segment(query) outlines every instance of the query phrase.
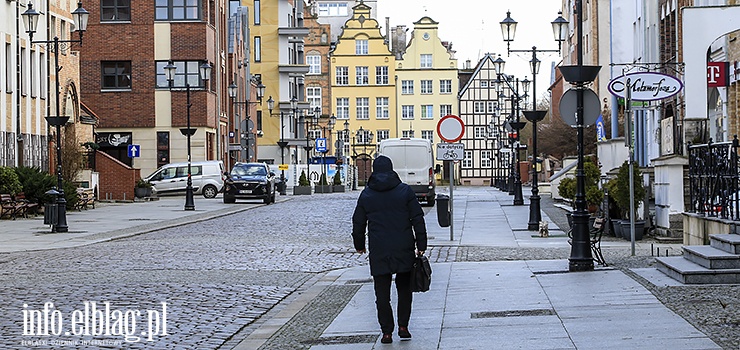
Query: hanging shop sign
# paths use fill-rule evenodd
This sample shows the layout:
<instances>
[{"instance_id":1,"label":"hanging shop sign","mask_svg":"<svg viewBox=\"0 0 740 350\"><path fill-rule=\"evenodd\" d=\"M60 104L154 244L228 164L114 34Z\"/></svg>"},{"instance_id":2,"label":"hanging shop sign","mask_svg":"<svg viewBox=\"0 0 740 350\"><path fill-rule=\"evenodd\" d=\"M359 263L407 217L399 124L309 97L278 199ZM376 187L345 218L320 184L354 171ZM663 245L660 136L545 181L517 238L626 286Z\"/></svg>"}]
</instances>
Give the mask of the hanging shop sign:
<instances>
[{"instance_id":1,"label":"hanging shop sign","mask_svg":"<svg viewBox=\"0 0 740 350\"><path fill-rule=\"evenodd\" d=\"M659 100L671 97L679 93L683 87L683 83L678 79L672 76L659 73L649 72L640 72L636 73L632 73L617 77L610 81L607 89L614 95L621 98L626 98L627 87L629 84L631 91L631 99L635 101L650 101Z\"/></svg>"}]
</instances>

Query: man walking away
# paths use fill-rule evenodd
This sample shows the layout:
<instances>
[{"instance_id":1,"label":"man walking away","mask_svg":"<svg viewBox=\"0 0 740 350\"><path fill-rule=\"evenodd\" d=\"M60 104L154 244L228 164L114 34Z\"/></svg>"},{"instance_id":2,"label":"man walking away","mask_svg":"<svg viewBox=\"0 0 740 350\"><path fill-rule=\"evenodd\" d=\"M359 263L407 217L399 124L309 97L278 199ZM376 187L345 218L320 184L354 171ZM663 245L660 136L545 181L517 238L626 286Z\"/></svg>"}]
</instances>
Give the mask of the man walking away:
<instances>
[{"instance_id":1,"label":"man walking away","mask_svg":"<svg viewBox=\"0 0 740 350\"><path fill-rule=\"evenodd\" d=\"M390 304L392 275L396 275L395 283L398 296L397 314L398 324L398 334L401 339L410 339L411 335L408 329L412 302L412 294L410 280L415 254L423 254L427 247L427 236L423 211L412 188L401 181L393 166L390 158L381 155L373 162L373 171L364 190L360 194L352 219L353 223L352 234L355 248L358 253L366 253L365 237L366 228L369 245L369 259L371 275L373 276L378 320L383 334L381 342L385 344L392 343L392 334L395 327L392 308Z\"/></svg>"}]
</instances>

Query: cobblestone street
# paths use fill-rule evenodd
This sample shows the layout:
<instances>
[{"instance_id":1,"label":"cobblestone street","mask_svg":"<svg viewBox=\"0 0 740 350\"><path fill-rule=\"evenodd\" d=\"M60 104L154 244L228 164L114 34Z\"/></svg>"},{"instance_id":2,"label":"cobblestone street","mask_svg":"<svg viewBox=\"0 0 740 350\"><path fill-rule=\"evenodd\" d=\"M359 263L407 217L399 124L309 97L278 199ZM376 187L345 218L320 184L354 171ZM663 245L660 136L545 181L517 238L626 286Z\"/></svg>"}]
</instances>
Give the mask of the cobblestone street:
<instances>
[{"instance_id":1,"label":"cobblestone street","mask_svg":"<svg viewBox=\"0 0 740 350\"><path fill-rule=\"evenodd\" d=\"M33 341L53 347L53 342L80 341L76 347L85 348L83 342L93 336L23 336L24 325L23 310L42 310L45 302L52 302L64 317L63 333L69 330L71 311L84 309L84 302L110 303L110 309L147 310L161 308L160 303L167 302L167 335L157 336L150 342L143 340L123 345L132 348L174 348L213 349L219 347L236 332L256 319L317 273L364 264L366 256L355 255L351 248L349 217L357 196L357 192L324 196L299 197L269 206L263 206L225 217L132 237L83 247L0 255L0 293L3 297L0 311L4 316L0 322L0 346L5 349L23 348L22 341ZM118 335L94 337L122 342L125 337ZM147 322L140 319L135 333L139 337Z\"/></svg>"}]
</instances>

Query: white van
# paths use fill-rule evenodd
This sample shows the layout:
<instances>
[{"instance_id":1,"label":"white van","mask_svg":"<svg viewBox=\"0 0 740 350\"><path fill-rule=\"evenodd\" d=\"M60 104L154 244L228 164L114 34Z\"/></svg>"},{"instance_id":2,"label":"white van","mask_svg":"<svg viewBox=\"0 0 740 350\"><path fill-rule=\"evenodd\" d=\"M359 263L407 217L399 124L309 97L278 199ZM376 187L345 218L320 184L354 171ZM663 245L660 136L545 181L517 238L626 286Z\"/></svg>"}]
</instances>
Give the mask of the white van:
<instances>
[{"instance_id":1,"label":"white van","mask_svg":"<svg viewBox=\"0 0 740 350\"><path fill-rule=\"evenodd\" d=\"M427 206L433 206L435 197L435 183L434 160L432 145L429 140L418 138L393 138L380 141L379 153L388 157L392 160L393 166L402 181L411 186L420 202Z\"/></svg>"},{"instance_id":2,"label":"white van","mask_svg":"<svg viewBox=\"0 0 740 350\"><path fill-rule=\"evenodd\" d=\"M191 175L194 194L201 194L206 198L214 198L223 189L224 183L224 166L222 161L200 161L191 163ZM148 176L143 179L152 184L154 191L158 194L171 194L184 193L187 186L188 162L181 163L172 163L164 165Z\"/></svg>"}]
</instances>

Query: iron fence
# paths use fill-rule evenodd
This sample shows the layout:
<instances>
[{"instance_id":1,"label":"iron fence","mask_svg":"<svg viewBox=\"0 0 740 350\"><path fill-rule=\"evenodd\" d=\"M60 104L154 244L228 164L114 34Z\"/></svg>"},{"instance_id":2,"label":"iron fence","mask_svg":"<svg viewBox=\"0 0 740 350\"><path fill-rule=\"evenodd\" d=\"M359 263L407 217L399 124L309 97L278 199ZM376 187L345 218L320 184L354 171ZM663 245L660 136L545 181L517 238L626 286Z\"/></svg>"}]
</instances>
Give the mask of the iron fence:
<instances>
[{"instance_id":1,"label":"iron fence","mask_svg":"<svg viewBox=\"0 0 740 350\"><path fill-rule=\"evenodd\" d=\"M738 139L736 134L731 142L712 143L711 138L708 144L688 145L689 159L689 183L690 201L688 211L710 217L740 221L740 216L738 180Z\"/></svg>"}]
</instances>

